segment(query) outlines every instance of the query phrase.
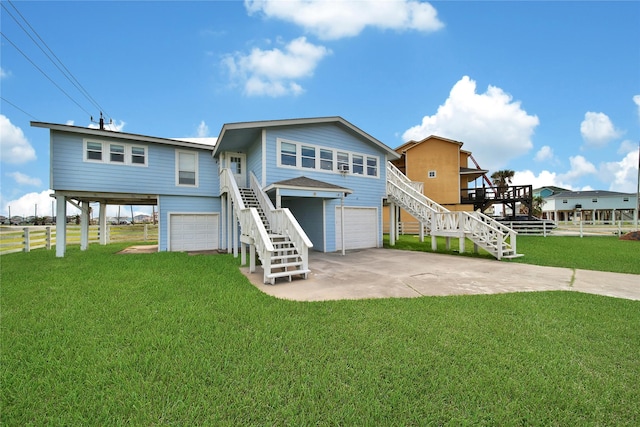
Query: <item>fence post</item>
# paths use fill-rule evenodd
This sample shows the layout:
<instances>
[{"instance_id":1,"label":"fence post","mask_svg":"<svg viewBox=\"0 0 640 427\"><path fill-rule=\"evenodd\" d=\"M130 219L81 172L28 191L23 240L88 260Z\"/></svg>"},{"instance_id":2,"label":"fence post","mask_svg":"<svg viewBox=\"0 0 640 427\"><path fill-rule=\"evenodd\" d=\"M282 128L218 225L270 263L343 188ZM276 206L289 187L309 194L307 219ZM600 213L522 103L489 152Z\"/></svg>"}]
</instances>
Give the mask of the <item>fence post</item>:
<instances>
[{"instance_id":1,"label":"fence post","mask_svg":"<svg viewBox=\"0 0 640 427\"><path fill-rule=\"evenodd\" d=\"M547 222L543 221L543 237L546 237L546 223Z\"/></svg>"},{"instance_id":2,"label":"fence post","mask_svg":"<svg viewBox=\"0 0 640 427\"><path fill-rule=\"evenodd\" d=\"M24 239L24 252L30 252L30 240L29 229L30 228L27 227L23 228L24 234L23 233Z\"/></svg>"},{"instance_id":3,"label":"fence post","mask_svg":"<svg viewBox=\"0 0 640 427\"><path fill-rule=\"evenodd\" d=\"M148 224L145 223L144 226L144 241L146 242L148 238Z\"/></svg>"},{"instance_id":4,"label":"fence post","mask_svg":"<svg viewBox=\"0 0 640 427\"><path fill-rule=\"evenodd\" d=\"M49 250L50 250L52 245L51 238L51 227L49 226L47 227L46 228L46 249Z\"/></svg>"}]
</instances>

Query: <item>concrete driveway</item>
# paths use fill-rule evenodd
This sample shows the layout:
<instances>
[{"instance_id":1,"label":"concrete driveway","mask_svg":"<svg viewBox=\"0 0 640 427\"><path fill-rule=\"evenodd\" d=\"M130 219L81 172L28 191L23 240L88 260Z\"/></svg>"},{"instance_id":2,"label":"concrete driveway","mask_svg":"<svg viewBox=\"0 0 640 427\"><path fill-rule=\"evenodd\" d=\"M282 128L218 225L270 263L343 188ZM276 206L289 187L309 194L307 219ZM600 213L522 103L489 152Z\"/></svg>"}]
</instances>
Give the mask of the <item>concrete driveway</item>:
<instances>
[{"instance_id":1,"label":"concrete driveway","mask_svg":"<svg viewBox=\"0 0 640 427\"><path fill-rule=\"evenodd\" d=\"M242 271L256 287L268 294L279 298L300 301L312 301L377 298L485 294L556 290L575 291L636 300L640 300L640 275L602 272L530 265L511 262L471 258L459 256L387 249L368 249L356 251L350 251L344 256L338 253L310 252L311 273L307 280L295 279L291 282L279 278L275 285L263 285L263 270L259 267L250 275L247 267L240 267Z\"/></svg>"}]
</instances>

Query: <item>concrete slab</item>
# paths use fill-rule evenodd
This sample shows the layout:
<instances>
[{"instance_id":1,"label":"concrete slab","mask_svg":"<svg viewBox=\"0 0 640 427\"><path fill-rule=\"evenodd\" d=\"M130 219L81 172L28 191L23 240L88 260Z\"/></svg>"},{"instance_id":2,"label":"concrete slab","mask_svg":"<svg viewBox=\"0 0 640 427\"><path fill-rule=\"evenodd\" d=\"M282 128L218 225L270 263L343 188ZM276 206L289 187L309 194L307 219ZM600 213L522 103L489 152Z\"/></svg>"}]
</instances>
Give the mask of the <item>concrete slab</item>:
<instances>
[{"instance_id":1,"label":"concrete slab","mask_svg":"<svg viewBox=\"0 0 640 427\"><path fill-rule=\"evenodd\" d=\"M264 285L263 272L259 266L254 273L250 274L247 267L240 267L242 271L254 285L264 292L279 298L301 301L311 301L422 296L484 294L554 290L571 290L631 299L640 300L640 275L608 273L539 266L449 255L387 249L368 249L359 251L348 251L345 257L338 253L310 252L311 272L307 280L295 279L291 282L280 279L273 285Z\"/></svg>"}]
</instances>

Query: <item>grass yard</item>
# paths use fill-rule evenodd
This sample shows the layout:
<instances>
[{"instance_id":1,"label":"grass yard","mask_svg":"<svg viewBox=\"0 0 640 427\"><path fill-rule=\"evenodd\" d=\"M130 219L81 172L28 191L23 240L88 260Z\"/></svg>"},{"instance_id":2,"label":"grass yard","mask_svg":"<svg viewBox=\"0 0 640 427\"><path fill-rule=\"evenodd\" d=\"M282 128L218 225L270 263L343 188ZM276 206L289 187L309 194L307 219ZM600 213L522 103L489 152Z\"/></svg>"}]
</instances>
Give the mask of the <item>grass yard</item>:
<instances>
[{"instance_id":1,"label":"grass yard","mask_svg":"<svg viewBox=\"0 0 640 427\"><path fill-rule=\"evenodd\" d=\"M303 303L279 300L259 292L238 270L238 260L229 255L190 256L182 253L115 254L124 244L93 246L86 253L69 246L66 258L56 259L54 251L39 250L1 257L0 380L0 422L5 425L274 425L640 425L640 357L640 302L571 292L552 292Z\"/></svg>"},{"instance_id":2,"label":"grass yard","mask_svg":"<svg viewBox=\"0 0 640 427\"><path fill-rule=\"evenodd\" d=\"M577 236L552 236L548 237L520 235L517 239L517 251L525 256L502 262L514 262L548 266L623 273L640 274L640 242L636 241L621 240L617 237L611 236L594 236L581 238ZM413 235L401 235L394 248L399 249L432 252L430 237L426 237L424 242L420 243L418 237ZM445 250L445 238L438 238L438 253L445 253L458 254L459 242L457 238L451 238L451 247L449 251ZM481 249L477 255L473 253L473 241L467 240L465 244L466 252L462 255L467 256L495 259L492 255ZM384 235L384 247L390 248L388 235Z\"/></svg>"}]
</instances>

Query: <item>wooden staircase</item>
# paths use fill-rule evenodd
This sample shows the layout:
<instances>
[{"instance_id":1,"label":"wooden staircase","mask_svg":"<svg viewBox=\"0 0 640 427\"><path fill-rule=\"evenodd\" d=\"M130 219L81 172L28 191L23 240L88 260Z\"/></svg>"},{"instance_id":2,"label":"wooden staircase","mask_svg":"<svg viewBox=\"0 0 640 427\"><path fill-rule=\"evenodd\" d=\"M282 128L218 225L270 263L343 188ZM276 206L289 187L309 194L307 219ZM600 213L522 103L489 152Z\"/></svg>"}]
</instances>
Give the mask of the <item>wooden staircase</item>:
<instances>
[{"instance_id":1,"label":"wooden staircase","mask_svg":"<svg viewBox=\"0 0 640 427\"><path fill-rule=\"evenodd\" d=\"M483 248L499 260L503 258L513 258L523 256L516 251L516 232L510 228L479 212L468 212L464 211L452 212L427 197L419 190L417 185L410 180L389 161L387 167L387 199L405 210L417 219L423 227L427 229L432 237L432 249L436 244L435 236L455 237L460 239L460 250L464 251L464 239L468 238L476 245Z\"/></svg>"},{"instance_id":2,"label":"wooden staircase","mask_svg":"<svg viewBox=\"0 0 640 427\"><path fill-rule=\"evenodd\" d=\"M283 234L274 233L269 222L268 216L260 204L255 192L252 188L239 188L240 195L244 204L245 208L255 208L267 232L273 248L267 255L269 259L260 259L265 270L265 281L273 285L277 278L287 278L290 282L294 276L300 276L306 279L310 270L306 268L301 254L293 241L287 235Z\"/></svg>"}]
</instances>

